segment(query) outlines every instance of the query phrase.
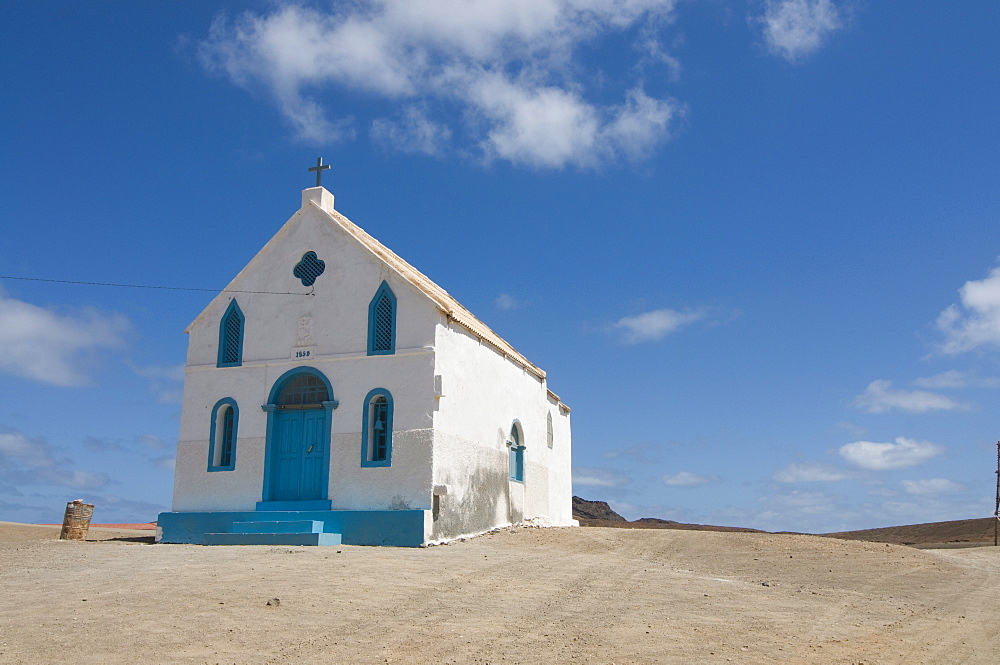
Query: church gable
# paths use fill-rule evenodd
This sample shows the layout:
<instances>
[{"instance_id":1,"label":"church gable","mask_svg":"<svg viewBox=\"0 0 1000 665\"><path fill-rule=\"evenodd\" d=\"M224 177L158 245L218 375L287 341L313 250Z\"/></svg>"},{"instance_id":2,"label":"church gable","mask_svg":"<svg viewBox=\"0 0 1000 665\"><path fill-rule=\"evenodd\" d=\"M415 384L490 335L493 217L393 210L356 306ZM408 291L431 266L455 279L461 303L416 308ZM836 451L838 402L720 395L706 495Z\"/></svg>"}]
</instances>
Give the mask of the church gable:
<instances>
[{"instance_id":1,"label":"church gable","mask_svg":"<svg viewBox=\"0 0 1000 665\"><path fill-rule=\"evenodd\" d=\"M307 348L309 356L350 353L391 354L398 348L419 348L434 344L434 326L442 319L437 304L346 230L333 215L306 202L190 326L189 364L227 366L218 361L224 348L226 324L236 327L227 314L237 308L242 317L242 361L273 360L288 352L294 360L295 349Z\"/></svg>"}]
</instances>

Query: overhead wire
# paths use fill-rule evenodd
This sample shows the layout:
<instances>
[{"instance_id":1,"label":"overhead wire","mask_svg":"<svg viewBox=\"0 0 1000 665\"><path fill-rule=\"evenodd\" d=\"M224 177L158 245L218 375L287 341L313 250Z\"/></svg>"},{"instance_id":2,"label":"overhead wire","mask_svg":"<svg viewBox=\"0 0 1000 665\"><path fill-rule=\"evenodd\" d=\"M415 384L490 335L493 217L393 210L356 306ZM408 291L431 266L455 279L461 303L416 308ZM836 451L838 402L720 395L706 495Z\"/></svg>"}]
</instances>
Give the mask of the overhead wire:
<instances>
[{"instance_id":1,"label":"overhead wire","mask_svg":"<svg viewBox=\"0 0 1000 665\"><path fill-rule=\"evenodd\" d=\"M0 275L0 279L4 279L41 282L66 284L129 288L187 291L193 291L219 293L237 293L278 295L311 296L312 292L305 293L287 292L260 291L227 289L217 289L188 287L129 284L119 283L96 282L77 280L67 280L31 277Z\"/></svg>"}]
</instances>

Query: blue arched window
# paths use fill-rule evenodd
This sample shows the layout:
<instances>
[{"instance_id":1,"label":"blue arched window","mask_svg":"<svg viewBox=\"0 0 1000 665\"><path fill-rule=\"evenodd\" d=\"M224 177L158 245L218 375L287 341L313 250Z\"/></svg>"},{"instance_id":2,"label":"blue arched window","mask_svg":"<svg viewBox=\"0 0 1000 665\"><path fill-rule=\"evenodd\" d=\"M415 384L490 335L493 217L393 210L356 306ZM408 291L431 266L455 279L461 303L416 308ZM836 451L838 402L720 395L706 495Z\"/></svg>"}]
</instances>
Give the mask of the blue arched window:
<instances>
[{"instance_id":1,"label":"blue arched window","mask_svg":"<svg viewBox=\"0 0 1000 665\"><path fill-rule=\"evenodd\" d=\"M208 460L208 471L220 471L233 470L235 466L238 419L238 405L232 398L223 398L217 402L213 408L210 429Z\"/></svg>"},{"instance_id":2,"label":"blue arched window","mask_svg":"<svg viewBox=\"0 0 1000 665\"><path fill-rule=\"evenodd\" d=\"M376 388L368 393L364 402L364 410L362 428L362 454L361 463L362 467L385 466L391 466L392 438L393 406L392 396L386 389Z\"/></svg>"},{"instance_id":3,"label":"blue arched window","mask_svg":"<svg viewBox=\"0 0 1000 665\"><path fill-rule=\"evenodd\" d=\"M369 305L368 355L386 355L395 353L396 335L396 297L387 283L383 281Z\"/></svg>"},{"instance_id":4,"label":"blue arched window","mask_svg":"<svg viewBox=\"0 0 1000 665\"><path fill-rule=\"evenodd\" d=\"M242 365L242 354L245 318L234 298L230 303L220 322L218 354L217 367L233 367Z\"/></svg>"},{"instance_id":5,"label":"blue arched window","mask_svg":"<svg viewBox=\"0 0 1000 665\"><path fill-rule=\"evenodd\" d=\"M523 437L520 428L520 423L516 420L512 426L510 436L508 443L509 449L509 463L510 479L514 481L524 482L524 452Z\"/></svg>"}]
</instances>

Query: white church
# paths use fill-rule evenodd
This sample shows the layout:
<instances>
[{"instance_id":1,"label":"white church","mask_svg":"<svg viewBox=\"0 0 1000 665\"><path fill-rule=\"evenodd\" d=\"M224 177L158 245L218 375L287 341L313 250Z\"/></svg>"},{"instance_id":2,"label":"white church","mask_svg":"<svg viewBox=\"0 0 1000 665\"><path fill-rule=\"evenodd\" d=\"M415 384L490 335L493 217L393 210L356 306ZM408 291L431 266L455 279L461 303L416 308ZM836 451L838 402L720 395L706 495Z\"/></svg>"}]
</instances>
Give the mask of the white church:
<instances>
[{"instance_id":1,"label":"white church","mask_svg":"<svg viewBox=\"0 0 1000 665\"><path fill-rule=\"evenodd\" d=\"M517 523L572 526L570 409L548 387L546 374L457 302L447 292L334 209L334 196L319 184L319 161L316 187L303 190L300 208L190 326L172 510L158 515L158 540L168 543L421 546Z\"/></svg>"}]
</instances>

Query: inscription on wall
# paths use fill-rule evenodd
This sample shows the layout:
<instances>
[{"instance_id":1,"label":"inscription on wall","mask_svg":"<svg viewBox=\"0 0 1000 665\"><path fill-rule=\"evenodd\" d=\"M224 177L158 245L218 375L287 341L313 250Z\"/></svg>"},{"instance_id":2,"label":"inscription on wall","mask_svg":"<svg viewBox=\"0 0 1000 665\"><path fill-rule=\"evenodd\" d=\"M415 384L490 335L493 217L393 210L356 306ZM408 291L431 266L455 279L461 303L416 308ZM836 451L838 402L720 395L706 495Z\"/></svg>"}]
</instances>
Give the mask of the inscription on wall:
<instances>
[{"instance_id":1,"label":"inscription on wall","mask_svg":"<svg viewBox=\"0 0 1000 665\"><path fill-rule=\"evenodd\" d=\"M291 350L290 359L295 360L302 360L311 359L316 356L316 347L296 347Z\"/></svg>"}]
</instances>

